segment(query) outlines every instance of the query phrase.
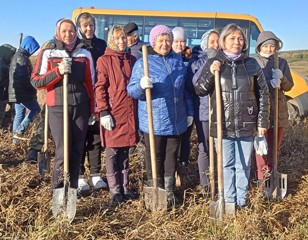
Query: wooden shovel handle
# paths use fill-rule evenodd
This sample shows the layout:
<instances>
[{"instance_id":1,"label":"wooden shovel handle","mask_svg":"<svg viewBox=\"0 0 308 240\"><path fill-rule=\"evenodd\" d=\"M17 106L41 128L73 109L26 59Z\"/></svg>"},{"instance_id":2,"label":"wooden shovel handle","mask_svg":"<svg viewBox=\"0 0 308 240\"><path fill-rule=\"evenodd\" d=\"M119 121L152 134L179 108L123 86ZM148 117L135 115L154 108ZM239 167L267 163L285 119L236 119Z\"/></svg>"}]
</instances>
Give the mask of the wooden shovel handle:
<instances>
[{"instance_id":1,"label":"wooden shovel handle","mask_svg":"<svg viewBox=\"0 0 308 240\"><path fill-rule=\"evenodd\" d=\"M63 126L64 130L63 128L64 152L64 176L68 176L67 175L69 171L69 154L68 147L69 149L68 130L68 74L64 74L63 81Z\"/></svg>"},{"instance_id":2,"label":"wooden shovel handle","mask_svg":"<svg viewBox=\"0 0 308 240\"><path fill-rule=\"evenodd\" d=\"M48 107L46 103L45 105L45 111L44 126L44 144L43 151L46 152L48 147L48 126L49 128L48 123Z\"/></svg>"},{"instance_id":3,"label":"wooden shovel handle","mask_svg":"<svg viewBox=\"0 0 308 240\"><path fill-rule=\"evenodd\" d=\"M156 162L155 147L154 135L153 118L152 114L151 89L147 87L145 91L146 93L147 112L148 118L149 134L150 150L151 164L153 183L153 187L156 188L157 184L157 180L156 182L157 176ZM143 44L142 49L143 58L144 70L144 76L149 77L148 59L147 46Z\"/></svg>"},{"instance_id":4,"label":"wooden shovel handle","mask_svg":"<svg viewBox=\"0 0 308 240\"><path fill-rule=\"evenodd\" d=\"M216 117L217 125L217 158L218 186L218 190L219 194L222 199L224 198L223 179L223 167L222 150L223 152L222 145L222 107L221 90L219 74L219 71L215 71L215 85L216 105L216 109L217 113Z\"/></svg>"},{"instance_id":5,"label":"wooden shovel handle","mask_svg":"<svg viewBox=\"0 0 308 240\"><path fill-rule=\"evenodd\" d=\"M211 194L211 199L213 200L215 196L215 170L214 153L214 138L211 136L209 136L209 175ZM211 98L209 95L209 128L208 130L210 134L211 124Z\"/></svg>"},{"instance_id":6,"label":"wooden shovel handle","mask_svg":"<svg viewBox=\"0 0 308 240\"><path fill-rule=\"evenodd\" d=\"M279 89L277 88L273 89L275 90L274 95L275 93L274 99L275 103L274 118L274 132L273 157L273 169L277 174L278 158L277 154L278 152L278 123L279 105L278 101ZM279 58L277 50L274 55L274 69L278 69L279 67Z\"/></svg>"}]
</instances>

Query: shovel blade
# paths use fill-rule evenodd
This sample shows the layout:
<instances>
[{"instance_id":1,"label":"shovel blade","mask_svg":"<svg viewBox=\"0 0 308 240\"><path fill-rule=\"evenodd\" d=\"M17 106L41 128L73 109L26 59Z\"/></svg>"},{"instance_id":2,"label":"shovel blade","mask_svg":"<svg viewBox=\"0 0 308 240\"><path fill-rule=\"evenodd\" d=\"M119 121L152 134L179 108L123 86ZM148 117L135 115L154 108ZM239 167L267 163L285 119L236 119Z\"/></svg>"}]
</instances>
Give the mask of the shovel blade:
<instances>
[{"instance_id":1,"label":"shovel blade","mask_svg":"<svg viewBox=\"0 0 308 240\"><path fill-rule=\"evenodd\" d=\"M60 216L65 217L68 221L70 223L72 222L74 218L76 213L77 193L77 189L72 188L68 187L67 190L64 186L64 188L54 189L53 192L53 202L52 211L53 215L55 218L59 218Z\"/></svg>"},{"instance_id":2,"label":"shovel blade","mask_svg":"<svg viewBox=\"0 0 308 240\"><path fill-rule=\"evenodd\" d=\"M210 202L210 216L213 218L223 219L222 218L224 214L229 215L235 215L235 203L224 203L226 202L222 199L217 200L219 201L213 202L215 201Z\"/></svg>"},{"instance_id":3,"label":"shovel blade","mask_svg":"<svg viewBox=\"0 0 308 240\"><path fill-rule=\"evenodd\" d=\"M144 189L145 208L150 211L154 211L158 210L165 211L167 210L167 193L165 189L160 188L148 187L144 187L143 191Z\"/></svg>"},{"instance_id":4,"label":"shovel blade","mask_svg":"<svg viewBox=\"0 0 308 240\"><path fill-rule=\"evenodd\" d=\"M270 178L265 181L265 193L266 197L273 199L282 199L286 196L287 190L287 174L283 174L277 173L271 175ZM277 184L274 183L276 182Z\"/></svg>"},{"instance_id":5,"label":"shovel blade","mask_svg":"<svg viewBox=\"0 0 308 240\"><path fill-rule=\"evenodd\" d=\"M38 154L38 170L39 174L43 177L45 174L46 173L50 172L50 157L49 157L47 152L41 152L39 153Z\"/></svg>"}]
</instances>

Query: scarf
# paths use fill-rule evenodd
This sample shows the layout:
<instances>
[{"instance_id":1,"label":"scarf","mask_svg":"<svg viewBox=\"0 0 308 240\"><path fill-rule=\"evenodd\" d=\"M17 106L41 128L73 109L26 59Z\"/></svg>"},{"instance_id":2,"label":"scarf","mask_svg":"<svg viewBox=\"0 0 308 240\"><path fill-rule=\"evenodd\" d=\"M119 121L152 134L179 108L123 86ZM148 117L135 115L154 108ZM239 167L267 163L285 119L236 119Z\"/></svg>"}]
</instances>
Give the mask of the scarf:
<instances>
[{"instance_id":1,"label":"scarf","mask_svg":"<svg viewBox=\"0 0 308 240\"><path fill-rule=\"evenodd\" d=\"M56 39L62 42L64 46L65 50L66 50L70 52L74 49L77 39L77 35L75 31L75 35L73 40L72 43L68 44L68 45L63 42L63 40L60 35L60 27L63 22L65 22L69 23L73 25L76 32L76 27L74 23L69 19L61 18L63 19L58 20L57 24L56 25L56 32L55 39Z\"/></svg>"},{"instance_id":2,"label":"scarf","mask_svg":"<svg viewBox=\"0 0 308 240\"><path fill-rule=\"evenodd\" d=\"M228 52L224 50L223 51L223 52L229 59L233 61L241 57L242 53L237 54L233 54Z\"/></svg>"}]
</instances>

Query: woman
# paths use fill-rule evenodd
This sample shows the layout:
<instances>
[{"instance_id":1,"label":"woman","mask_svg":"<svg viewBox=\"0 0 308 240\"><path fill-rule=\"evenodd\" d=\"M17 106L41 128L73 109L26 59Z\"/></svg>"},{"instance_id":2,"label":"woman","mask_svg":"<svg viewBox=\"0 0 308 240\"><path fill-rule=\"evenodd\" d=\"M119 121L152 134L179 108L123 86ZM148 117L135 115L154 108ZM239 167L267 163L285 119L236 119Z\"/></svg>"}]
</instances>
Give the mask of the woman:
<instances>
[{"instance_id":1,"label":"woman","mask_svg":"<svg viewBox=\"0 0 308 240\"><path fill-rule=\"evenodd\" d=\"M204 33L201 38L200 46L193 48L193 54L192 58L189 62L187 69L188 79L190 85L192 85L194 112L194 117L198 138L198 166L200 179L200 183L201 189L203 193L208 193L208 183L207 174L209 163L209 106L208 102L209 100L208 96L199 97L195 92L193 88L193 84L196 83L197 79L199 78L203 68L208 59L215 56L218 50L219 46L218 44L219 34L216 30L212 29Z\"/></svg>"},{"instance_id":2,"label":"woman","mask_svg":"<svg viewBox=\"0 0 308 240\"><path fill-rule=\"evenodd\" d=\"M60 19L56 25L56 33L52 42L44 49L39 54L37 58L31 81L32 85L39 89L46 89L46 103L48 107L49 115L49 126L56 146L52 180L53 189L63 188L63 160L64 158L63 139L63 75L68 74L68 100L69 152L69 167L70 187L77 189L80 163L83 152L85 138L90 112L94 114L94 96L92 83L94 79L95 70L90 52L84 48L78 39L75 24L69 19Z\"/></svg>"},{"instance_id":3,"label":"woman","mask_svg":"<svg viewBox=\"0 0 308 240\"><path fill-rule=\"evenodd\" d=\"M80 195L85 194L89 191L91 186L95 190L108 187L102 178L101 173L101 153L102 151L101 146L99 125L99 121L96 120L94 115L93 122L88 127L86 136L85 147L83 156L81 160L80 170L80 174L78 182L78 191ZM105 41L96 37L94 33L95 33L95 20L92 15L86 12L79 14L76 18L76 24L78 36L81 41L85 46L91 53L95 67L98 58L103 55L107 46ZM90 176L88 185L84 175L85 171L85 158L87 154L89 164Z\"/></svg>"},{"instance_id":4,"label":"woman","mask_svg":"<svg viewBox=\"0 0 308 240\"><path fill-rule=\"evenodd\" d=\"M217 121L215 112L217 107L221 107L222 111L223 153L224 196L227 203L236 203L238 207L244 207L246 204L246 198L250 173L250 159L253 148L253 140L256 133L263 137L268 127L269 123L268 119L269 115L269 94L267 84L261 68L255 59L246 56L247 45L247 41L244 33L240 27L234 24L228 24L222 31L219 40L220 49L215 57L208 60L202 71L202 73L195 84L196 93L201 96L211 94L211 124L210 135L217 138L216 127ZM215 85L214 72L219 70L220 76L222 106L217 106L215 96Z\"/></svg>"},{"instance_id":5,"label":"woman","mask_svg":"<svg viewBox=\"0 0 308 240\"><path fill-rule=\"evenodd\" d=\"M176 27L172 29L173 36L172 49L173 51L181 56L183 61L186 67L188 64L188 62L191 57L191 49L187 46L186 45L187 36L184 29L181 27ZM188 165L189 163L190 154L191 150L190 143L191 145L191 135L193 128L193 118L190 119L191 124L187 127L187 130L183 133L181 137L181 141L179 153L179 159L180 165L177 171L178 171L181 178L181 172L183 176L187 175L187 171L181 167L185 166L184 167Z\"/></svg>"},{"instance_id":6,"label":"woman","mask_svg":"<svg viewBox=\"0 0 308 240\"><path fill-rule=\"evenodd\" d=\"M106 159L106 174L109 187L109 191L110 197L113 202L121 202L124 200L134 199L135 195L129 190L129 148L136 145L138 141L137 125L136 121L137 113L136 109L137 105L135 100L129 97L126 89L131 75L132 68L136 60L127 47L127 39L123 28L119 26L113 26L109 32L107 42L108 46L104 55L99 58L97 62L97 81L95 85L95 94L97 106L97 110L100 114L101 132L101 138L102 146L105 147Z\"/></svg>"},{"instance_id":7,"label":"woman","mask_svg":"<svg viewBox=\"0 0 308 240\"><path fill-rule=\"evenodd\" d=\"M269 31L263 31L258 37L256 45L256 54L255 58L260 65L266 78L270 93L270 104L271 108L270 115L270 127L265 135L268 145L268 154L264 155L256 154L256 158L257 176L258 180L264 180L264 174L265 172L269 173L273 166L274 131L275 107L275 88L278 88L278 135L277 156L279 159L279 150L282 143L284 128L289 125L288 115L287 100L284 94L284 92L290 91L294 85L288 62L283 58L279 57L279 68L274 70L274 56L275 52L281 49L283 44L281 40L273 33Z\"/></svg>"},{"instance_id":8,"label":"woman","mask_svg":"<svg viewBox=\"0 0 308 240\"><path fill-rule=\"evenodd\" d=\"M186 131L188 123L187 118L193 116L192 105L192 100L187 93L185 89L186 73L186 68L180 56L171 50L171 46L173 38L172 32L167 26L161 25L157 25L150 31L150 41L151 47L149 50L148 62L149 66L149 78L144 76L143 59L139 59L135 64L130 82L127 88L129 95L138 100L138 110L139 128L144 133L146 150L146 169L149 186L152 186L152 175L150 154L149 133L148 120L145 95L145 88L152 88L152 104L154 131L155 151L156 155L158 180L158 186L166 189L168 196L168 206L171 207L177 200L174 195L176 162L180 143L180 135Z\"/></svg>"}]
</instances>

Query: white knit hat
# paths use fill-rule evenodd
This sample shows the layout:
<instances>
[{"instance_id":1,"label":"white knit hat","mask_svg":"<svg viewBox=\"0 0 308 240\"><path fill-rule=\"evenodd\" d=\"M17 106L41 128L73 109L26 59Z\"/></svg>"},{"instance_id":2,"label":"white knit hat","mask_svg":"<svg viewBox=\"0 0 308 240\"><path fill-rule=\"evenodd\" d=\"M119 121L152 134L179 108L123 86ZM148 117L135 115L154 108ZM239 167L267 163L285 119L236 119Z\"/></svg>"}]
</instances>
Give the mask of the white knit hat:
<instances>
[{"instance_id":1,"label":"white knit hat","mask_svg":"<svg viewBox=\"0 0 308 240\"><path fill-rule=\"evenodd\" d=\"M175 27L172 31L174 39L175 40L186 40L187 38L186 33L185 35L185 30L181 27Z\"/></svg>"}]
</instances>

